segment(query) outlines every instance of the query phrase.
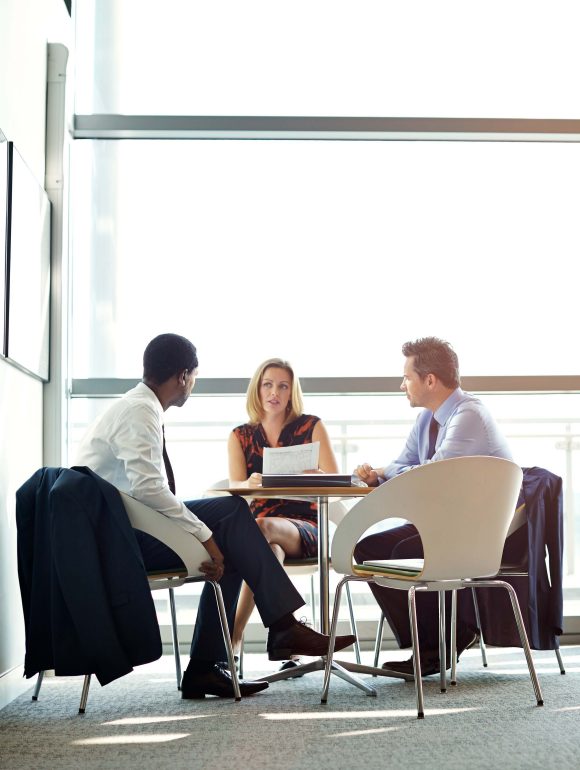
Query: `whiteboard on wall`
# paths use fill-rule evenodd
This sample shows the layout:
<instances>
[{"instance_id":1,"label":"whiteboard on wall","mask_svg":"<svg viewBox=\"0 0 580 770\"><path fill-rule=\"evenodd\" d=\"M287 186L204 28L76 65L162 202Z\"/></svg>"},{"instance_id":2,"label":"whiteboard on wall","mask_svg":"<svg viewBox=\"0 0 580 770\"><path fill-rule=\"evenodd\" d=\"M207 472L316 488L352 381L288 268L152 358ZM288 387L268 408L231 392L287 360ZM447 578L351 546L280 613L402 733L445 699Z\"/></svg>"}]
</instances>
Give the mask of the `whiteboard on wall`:
<instances>
[{"instance_id":1,"label":"whiteboard on wall","mask_svg":"<svg viewBox=\"0 0 580 770\"><path fill-rule=\"evenodd\" d=\"M8 358L29 372L46 381L49 376L49 311L50 289L50 204L46 193L20 155L12 142L8 142L8 164L6 248L6 287L5 352Z\"/></svg>"}]
</instances>

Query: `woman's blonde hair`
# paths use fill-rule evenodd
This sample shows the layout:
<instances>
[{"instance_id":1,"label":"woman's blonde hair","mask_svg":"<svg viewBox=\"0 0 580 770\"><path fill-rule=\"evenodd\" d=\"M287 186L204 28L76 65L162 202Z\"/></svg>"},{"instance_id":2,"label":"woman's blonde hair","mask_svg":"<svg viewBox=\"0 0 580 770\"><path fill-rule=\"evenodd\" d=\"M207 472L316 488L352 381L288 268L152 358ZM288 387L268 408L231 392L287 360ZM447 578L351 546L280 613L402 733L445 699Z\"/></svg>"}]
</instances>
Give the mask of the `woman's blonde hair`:
<instances>
[{"instance_id":1,"label":"woman's blonde hair","mask_svg":"<svg viewBox=\"0 0 580 770\"><path fill-rule=\"evenodd\" d=\"M278 358L270 358L265 361L258 367L251 380L248 387L246 399L246 407L249 418L250 424L259 424L263 418L264 412L260 397L260 388L263 380L264 374L268 368L279 368L284 370L290 375L291 381L291 394L287 409L287 416L284 424L288 424L298 417L303 414L303 396L299 380L294 374L292 367L288 362Z\"/></svg>"}]
</instances>

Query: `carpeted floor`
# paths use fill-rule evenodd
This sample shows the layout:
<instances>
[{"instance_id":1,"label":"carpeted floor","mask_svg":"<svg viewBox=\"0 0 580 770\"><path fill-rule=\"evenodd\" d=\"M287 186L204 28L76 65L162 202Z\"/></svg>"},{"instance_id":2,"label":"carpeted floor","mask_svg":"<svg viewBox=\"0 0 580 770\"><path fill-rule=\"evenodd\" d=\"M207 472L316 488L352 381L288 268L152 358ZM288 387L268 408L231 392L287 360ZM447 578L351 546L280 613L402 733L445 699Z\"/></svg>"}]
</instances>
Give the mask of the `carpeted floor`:
<instances>
[{"instance_id":1,"label":"carpeted floor","mask_svg":"<svg viewBox=\"0 0 580 770\"><path fill-rule=\"evenodd\" d=\"M29 691L0 712L0 764L1 770L103 768L139 768L143 770L231 770L237 768L292 770L303 768L336 770L357 768L452 769L502 768L506 770L567 769L580 768L580 647L567 647L562 650L567 673L560 676L553 653L533 653L546 706L538 709L521 650L489 649L489 668L483 670L477 649L464 654L458 669L459 686L440 694L437 676L425 680L426 719L416 720L414 687L399 680L374 679L379 695L373 699L334 676L327 706L320 705L321 672L271 685L267 691L237 704L228 700L182 701L176 691L172 658L168 656L103 688L93 681L85 716L77 716L82 678L45 678L38 702L31 702ZM268 663L263 655L246 655L246 676L273 671L276 664ZM370 663L371 653L366 653L364 662Z\"/></svg>"}]
</instances>

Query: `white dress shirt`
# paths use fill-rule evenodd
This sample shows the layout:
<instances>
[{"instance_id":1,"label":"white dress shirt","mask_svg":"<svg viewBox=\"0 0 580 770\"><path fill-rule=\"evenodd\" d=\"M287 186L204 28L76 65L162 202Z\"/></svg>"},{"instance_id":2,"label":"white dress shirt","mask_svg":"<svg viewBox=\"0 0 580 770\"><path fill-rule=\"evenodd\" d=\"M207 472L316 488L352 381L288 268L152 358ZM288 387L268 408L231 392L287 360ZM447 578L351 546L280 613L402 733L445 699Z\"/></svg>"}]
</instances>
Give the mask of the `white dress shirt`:
<instances>
[{"instance_id":1,"label":"white dress shirt","mask_svg":"<svg viewBox=\"0 0 580 770\"><path fill-rule=\"evenodd\" d=\"M81 443L74 464L81 466L86 466L120 490L127 493L148 506L169 517L202 542L206 541L212 534L210 529L199 519L170 491L167 481L163 456L163 409L155 393L141 381L104 412L89 429Z\"/></svg>"}]
</instances>

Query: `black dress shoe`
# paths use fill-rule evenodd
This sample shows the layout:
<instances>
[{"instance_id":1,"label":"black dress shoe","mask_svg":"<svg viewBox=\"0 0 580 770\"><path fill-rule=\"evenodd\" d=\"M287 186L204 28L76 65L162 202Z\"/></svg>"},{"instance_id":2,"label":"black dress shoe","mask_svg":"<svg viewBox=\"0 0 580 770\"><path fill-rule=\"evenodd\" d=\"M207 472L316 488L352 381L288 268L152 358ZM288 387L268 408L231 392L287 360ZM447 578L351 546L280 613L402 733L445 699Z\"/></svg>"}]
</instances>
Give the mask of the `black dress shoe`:
<instances>
[{"instance_id":1,"label":"black dress shoe","mask_svg":"<svg viewBox=\"0 0 580 770\"><path fill-rule=\"evenodd\" d=\"M181 690L183 699L202 699L207 695L214 695L218 697L234 698L234 689L231 674L216 664L208 671L197 675L186 670L182 679ZM268 688L269 683L265 681L251 681L239 680L240 695L243 697L254 694Z\"/></svg>"},{"instance_id":2,"label":"black dress shoe","mask_svg":"<svg viewBox=\"0 0 580 770\"><path fill-rule=\"evenodd\" d=\"M420 653L421 667L421 673L422 677L440 673L440 664L438 651L428 650ZM382 666L383 669L392 670L399 673L414 674L413 657L411 656L408 660L400 661L387 661ZM468 633L464 638L464 641L457 643L457 659L459 659L460 654L471 647L477 642L478 638L477 634ZM451 668L450 658L447 647L447 654L446 669Z\"/></svg>"},{"instance_id":3,"label":"black dress shoe","mask_svg":"<svg viewBox=\"0 0 580 770\"><path fill-rule=\"evenodd\" d=\"M227 671L229 671L229 664L227 660L222 660L224 661L219 661L215 664L217 665L221 668ZM239 657L238 655L234 655L234 662L236 667L236 671L239 673L240 669L239 664Z\"/></svg>"},{"instance_id":4,"label":"black dress shoe","mask_svg":"<svg viewBox=\"0 0 580 770\"><path fill-rule=\"evenodd\" d=\"M279 671L291 670L299 667L300 665L299 661L291 659L284 662L280 667ZM287 678L293 679L303 677L305 674L299 671L296 674Z\"/></svg>"},{"instance_id":5,"label":"black dress shoe","mask_svg":"<svg viewBox=\"0 0 580 770\"><path fill-rule=\"evenodd\" d=\"M286 660L295 655L304 655L316 657L328 654L330 637L326 635L321 634L308 627L305 623L297 621L287 628L279 631L270 630L267 645L268 658L272 661ZM334 651L343 649L355 643L356 639L354 635L336 636Z\"/></svg>"}]
</instances>

